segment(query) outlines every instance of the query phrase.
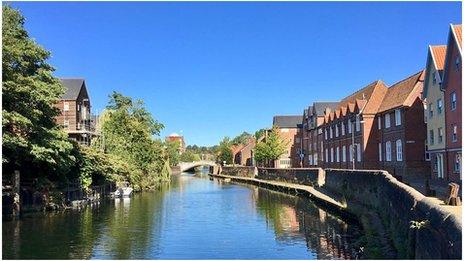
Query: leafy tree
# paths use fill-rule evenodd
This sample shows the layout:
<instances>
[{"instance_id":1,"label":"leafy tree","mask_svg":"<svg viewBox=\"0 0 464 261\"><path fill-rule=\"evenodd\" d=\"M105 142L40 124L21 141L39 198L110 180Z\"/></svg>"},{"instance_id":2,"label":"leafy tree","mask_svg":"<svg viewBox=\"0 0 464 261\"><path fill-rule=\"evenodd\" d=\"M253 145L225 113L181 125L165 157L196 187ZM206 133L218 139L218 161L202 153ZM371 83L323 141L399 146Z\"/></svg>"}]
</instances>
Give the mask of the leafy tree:
<instances>
[{"instance_id":1,"label":"leafy tree","mask_svg":"<svg viewBox=\"0 0 464 261\"><path fill-rule=\"evenodd\" d=\"M284 154L287 148L288 142L283 141L278 134L279 130L276 126L273 126L272 130L264 141L258 142L255 148L255 160L259 163L267 165L265 166L270 166L271 162L276 160L283 154Z\"/></svg>"},{"instance_id":2,"label":"leafy tree","mask_svg":"<svg viewBox=\"0 0 464 261\"><path fill-rule=\"evenodd\" d=\"M180 150L180 142L178 141L166 141L166 148L169 159L171 166L175 166L178 165L180 157L179 148Z\"/></svg>"},{"instance_id":3,"label":"leafy tree","mask_svg":"<svg viewBox=\"0 0 464 261\"><path fill-rule=\"evenodd\" d=\"M248 143L249 139L253 137L254 136L247 132L242 132L241 134L237 136L232 140L232 144L235 145L244 144L244 145Z\"/></svg>"},{"instance_id":4,"label":"leafy tree","mask_svg":"<svg viewBox=\"0 0 464 261\"><path fill-rule=\"evenodd\" d=\"M14 169L29 170L32 175L42 174L47 175L51 173L66 174L74 163L75 159L71 153L73 145L67 140L67 136L55 122L54 117L60 112L54 106L64 92L64 88L58 79L52 76L54 68L45 61L50 57L50 53L30 38L24 27L25 18L18 11L7 5L2 7L3 18L2 25L2 90L3 94L2 121L3 154L2 159L4 170L9 171Z\"/></svg>"},{"instance_id":5,"label":"leafy tree","mask_svg":"<svg viewBox=\"0 0 464 261\"><path fill-rule=\"evenodd\" d=\"M194 153L191 151L186 151L180 155L180 161L183 162L188 162L197 161L201 160L201 159L199 155Z\"/></svg>"},{"instance_id":6,"label":"leafy tree","mask_svg":"<svg viewBox=\"0 0 464 261\"><path fill-rule=\"evenodd\" d=\"M157 186L160 182L169 178L169 170L166 166L169 162L169 157L163 148L164 144L158 139L154 139L153 136L159 135L160 130L164 127L161 123L157 122L145 108L142 100L135 101L131 98L116 92L113 92L106 110L101 118L102 132L106 152L117 156L123 159L134 168L141 171L132 173L129 177L129 181L134 185L138 186L142 189Z\"/></svg>"},{"instance_id":7,"label":"leafy tree","mask_svg":"<svg viewBox=\"0 0 464 261\"><path fill-rule=\"evenodd\" d=\"M265 129L261 129L257 131L256 131L254 135L255 139L258 140L264 135L266 130Z\"/></svg>"},{"instance_id":8,"label":"leafy tree","mask_svg":"<svg viewBox=\"0 0 464 261\"><path fill-rule=\"evenodd\" d=\"M233 162L233 153L231 147L232 143L229 138L230 137L224 137L222 141L221 141L219 145L218 150L219 156L218 154L218 159L220 163L226 162L226 164L232 164Z\"/></svg>"}]
</instances>

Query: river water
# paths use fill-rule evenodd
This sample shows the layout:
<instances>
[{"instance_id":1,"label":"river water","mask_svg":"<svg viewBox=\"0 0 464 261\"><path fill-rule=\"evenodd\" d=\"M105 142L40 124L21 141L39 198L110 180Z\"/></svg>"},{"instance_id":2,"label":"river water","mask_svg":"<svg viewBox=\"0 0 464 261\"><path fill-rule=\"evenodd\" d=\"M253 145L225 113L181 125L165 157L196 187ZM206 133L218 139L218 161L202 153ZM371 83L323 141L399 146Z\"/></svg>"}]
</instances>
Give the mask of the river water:
<instances>
[{"instance_id":1,"label":"river water","mask_svg":"<svg viewBox=\"0 0 464 261\"><path fill-rule=\"evenodd\" d=\"M171 183L159 191L139 193L129 199L117 200L106 200L98 205L80 210L26 216L17 221L3 221L2 243L4 259L87 259L91 258L100 259L353 259L358 257L359 240L362 234L359 228L317 207L308 200L252 186L209 179L207 174L184 174L173 176Z\"/></svg>"}]
</instances>

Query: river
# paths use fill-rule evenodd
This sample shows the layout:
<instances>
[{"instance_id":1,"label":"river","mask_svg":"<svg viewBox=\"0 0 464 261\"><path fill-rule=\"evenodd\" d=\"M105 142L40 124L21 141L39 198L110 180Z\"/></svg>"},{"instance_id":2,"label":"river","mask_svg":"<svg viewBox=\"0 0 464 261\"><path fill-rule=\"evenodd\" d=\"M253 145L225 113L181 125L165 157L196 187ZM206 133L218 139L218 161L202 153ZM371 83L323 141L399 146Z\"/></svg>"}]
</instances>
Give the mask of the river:
<instances>
[{"instance_id":1,"label":"river","mask_svg":"<svg viewBox=\"0 0 464 261\"><path fill-rule=\"evenodd\" d=\"M135 194L132 198L120 200L105 200L97 206L76 210L26 216L16 221L3 221L3 255L3 259L158 259L353 259L359 256L357 251L362 232L355 224L351 224L317 207L309 200L252 186L226 182L219 180L210 180L206 173L192 174L173 175L171 183L158 191Z\"/></svg>"}]
</instances>

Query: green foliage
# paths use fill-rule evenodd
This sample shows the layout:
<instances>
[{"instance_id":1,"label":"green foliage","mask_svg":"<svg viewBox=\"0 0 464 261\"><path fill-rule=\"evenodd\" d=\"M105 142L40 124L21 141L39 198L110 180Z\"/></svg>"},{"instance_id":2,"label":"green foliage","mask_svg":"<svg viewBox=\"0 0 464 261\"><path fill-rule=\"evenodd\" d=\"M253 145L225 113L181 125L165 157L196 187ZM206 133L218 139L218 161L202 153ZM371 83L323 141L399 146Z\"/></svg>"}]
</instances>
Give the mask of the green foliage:
<instances>
[{"instance_id":1,"label":"green foliage","mask_svg":"<svg viewBox=\"0 0 464 261\"><path fill-rule=\"evenodd\" d=\"M10 171L14 169L27 170L35 175L48 173L63 174L68 172L76 159L71 156L72 144L67 140L67 136L55 122L54 117L60 112L54 106L65 90L58 79L52 76L54 68L45 61L50 57L50 53L30 38L24 27L24 17L16 10L7 5L2 7L3 18L2 25L2 93L3 102L2 112L3 116L2 121L3 154L2 159L4 170Z\"/></svg>"},{"instance_id":2,"label":"green foliage","mask_svg":"<svg viewBox=\"0 0 464 261\"><path fill-rule=\"evenodd\" d=\"M178 141L166 141L166 149L170 164L172 165L170 166L174 166L178 165L180 156L180 151L179 153L180 146L180 142Z\"/></svg>"},{"instance_id":3,"label":"green foliage","mask_svg":"<svg viewBox=\"0 0 464 261\"><path fill-rule=\"evenodd\" d=\"M218 150L219 154L218 157L218 161L221 163L226 162L226 164L232 164L233 162L233 153L231 148L232 144L232 143L229 138L230 137L224 137L222 141L220 142Z\"/></svg>"},{"instance_id":4,"label":"green foliage","mask_svg":"<svg viewBox=\"0 0 464 261\"><path fill-rule=\"evenodd\" d=\"M186 151L189 151L193 153L194 154L202 155L203 158L207 160L210 160L215 161L216 159L216 155L218 150L218 146L217 145L208 147L209 146L201 146L193 145L189 145L186 147Z\"/></svg>"},{"instance_id":5,"label":"green foliage","mask_svg":"<svg viewBox=\"0 0 464 261\"><path fill-rule=\"evenodd\" d=\"M265 140L258 142L255 148L255 160L259 163L263 163L268 166L273 161L278 159L286 151L288 142L283 141L278 134L279 130L275 125Z\"/></svg>"},{"instance_id":6,"label":"green foliage","mask_svg":"<svg viewBox=\"0 0 464 261\"><path fill-rule=\"evenodd\" d=\"M165 164L169 161L169 157L163 147L165 144L158 139L154 139L152 135L158 135L160 131L164 126L155 120L145 108L143 102L140 100L133 101L131 97L124 96L120 93L114 92L110 97L109 105L100 120L102 127L102 134L104 139L105 149L107 153L117 156L125 160L129 164L131 169L136 169L126 178L134 185L140 186L141 189L156 187L160 182L168 179L170 174L165 172Z\"/></svg>"},{"instance_id":7,"label":"green foliage","mask_svg":"<svg viewBox=\"0 0 464 261\"><path fill-rule=\"evenodd\" d=\"M264 136L266 129L261 129L257 131L256 131L254 135L255 139L258 140L262 137Z\"/></svg>"},{"instance_id":8,"label":"green foliage","mask_svg":"<svg viewBox=\"0 0 464 261\"><path fill-rule=\"evenodd\" d=\"M246 132L242 132L242 133L234 138L231 143L233 144L231 145L237 145L242 144L244 145L248 143L249 139L253 137L254 136Z\"/></svg>"},{"instance_id":9,"label":"green foliage","mask_svg":"<svg viewBox=\"0 0 464 261\"><path fill-rule=\"evenodd\" d=\"M197 161L201 160L200 156L197 154L196 154L191 151L188 150L186 151L180 155L180 161L183 162L188 162Z\"/></svg>"}]
</instances>

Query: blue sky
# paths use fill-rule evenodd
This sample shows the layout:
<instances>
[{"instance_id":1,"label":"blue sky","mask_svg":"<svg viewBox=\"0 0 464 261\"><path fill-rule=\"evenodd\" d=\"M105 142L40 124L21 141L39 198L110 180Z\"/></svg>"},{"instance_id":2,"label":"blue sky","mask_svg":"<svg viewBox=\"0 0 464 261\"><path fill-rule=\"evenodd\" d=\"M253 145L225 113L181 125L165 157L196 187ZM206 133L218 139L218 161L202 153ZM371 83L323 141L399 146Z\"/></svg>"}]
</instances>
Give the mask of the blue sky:
<instances>
[{"instance_id":1,"label":"blue sky","mask_svg":"<svg viewBox=\"0 0 464 261\"><path fill-rule=\"evenodd\" d=\"M338 100L377 79L382 79L389 85L418 71L425 66L428 44L446 44L449 23L461 23L461 4L457 2L417 3L301 3L297 2L275 3L178 3L160 3L84 2L58 3L54 2L26 3L14 2L13 6L19 8L26 18L26 27L33 38L52 52L50 63L56 67L56 76L86 78L94 111L100 111L106 106L109 94L114 90L133 97L143 99L155 118L165 124L162 136L172 132L183 133L188 144L211 145L218 143L223 136L234 136L244 131L253 132L259 128L272 126L272 115L302 114L303 109L314 101Z\"/></svg>"}]
</instances>

